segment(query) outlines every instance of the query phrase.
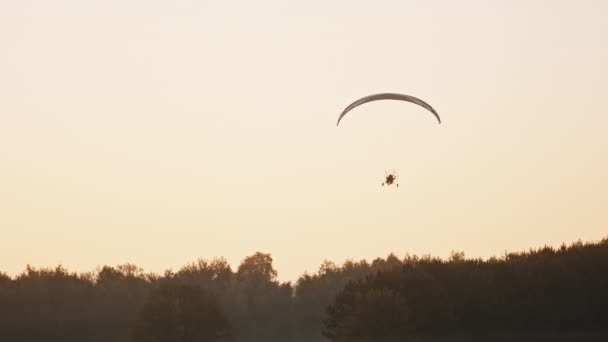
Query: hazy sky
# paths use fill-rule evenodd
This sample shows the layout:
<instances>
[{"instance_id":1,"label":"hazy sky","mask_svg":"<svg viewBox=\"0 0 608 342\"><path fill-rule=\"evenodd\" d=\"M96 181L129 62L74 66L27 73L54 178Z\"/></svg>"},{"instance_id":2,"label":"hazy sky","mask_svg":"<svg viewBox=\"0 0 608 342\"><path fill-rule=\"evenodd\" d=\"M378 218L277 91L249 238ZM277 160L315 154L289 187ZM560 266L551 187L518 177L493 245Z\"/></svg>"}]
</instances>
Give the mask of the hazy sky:
<instances>
[{"instance_id":1,"label":"hazy sky","mask_svg":"<svg viewBox=\"0 0 608 342\"><path fill-rule=\"evenodd\" d=\"M0 270L16 275L29 263L40 267L62 264L72 270L89 271L98 265L131 262L157 273L203 257L225 256L235 268L244 257L258 251L272 253L281 280L295 280L304 270L316 271L323 259L372 258L394 252L447 256L451 250L463 250L467 256L484 257L546 244L599 239L608 235L608 101L608 1L297 1L84 1L7 1L0 1ZM421 107L394 101L376 102L354 110L336 127L337 116L352 100L376 92L404 92L431 102L443 119L441 126ZM400 188L388 190L380 186L386 168L398 171Z\"/></svg>"}]
</instances>

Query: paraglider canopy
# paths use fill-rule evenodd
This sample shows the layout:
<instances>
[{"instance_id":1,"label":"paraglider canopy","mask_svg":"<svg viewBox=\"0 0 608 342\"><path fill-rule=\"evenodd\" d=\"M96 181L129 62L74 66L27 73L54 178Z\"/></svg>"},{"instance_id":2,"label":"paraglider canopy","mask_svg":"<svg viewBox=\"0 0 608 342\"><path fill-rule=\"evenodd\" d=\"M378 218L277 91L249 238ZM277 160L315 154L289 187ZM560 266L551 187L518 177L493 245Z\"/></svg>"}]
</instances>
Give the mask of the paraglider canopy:
<instances>
[{"instance_id":1,"label":"paraglider canopy","mask_svg":"<svg viewBox=\"0 0 608 342\"><path fill-rule=\"evenodd\" d=\"M394 93L381 93L379 94L370 95L357 100L345 108L338 118L337 125L338 126L342 118L351 110L365 103L380 100L398 100L413 103L424 108L432 113L440 124L441 122L439 115L434 108L424 101L415 97L409 95ZM394 170L389 172L387 171L385 175L385 179L382 185L389 187L393 185L400 186L397 182L397 177Z\"/></svg>"},{"instance_id":2,"label":"paraglider canopy","mask_svg":"<svg viewBox=\"0 0 608 342\"><path fill-rule=\"evenodd\" d=\"M428 110L435 116L439 123L441 123L441 120L438 114L429 104L422 100L412 96L403 94L391 93L381 93L364 97L352 103L346 107L339 117L337 123L337 127L341 120L348 112L357 107L368 102L380 100L397 100L409 102L416 104Z\"/></svg>"}]
</instances>

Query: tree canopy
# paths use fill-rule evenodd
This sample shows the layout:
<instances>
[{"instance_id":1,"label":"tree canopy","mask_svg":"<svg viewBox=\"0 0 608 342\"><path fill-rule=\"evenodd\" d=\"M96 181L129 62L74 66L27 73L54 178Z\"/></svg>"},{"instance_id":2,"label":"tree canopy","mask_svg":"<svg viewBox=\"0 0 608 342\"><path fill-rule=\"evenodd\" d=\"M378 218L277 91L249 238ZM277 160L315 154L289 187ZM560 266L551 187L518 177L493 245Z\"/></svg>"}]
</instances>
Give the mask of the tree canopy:
<instances>
[{"instance_id":1,"label":"tree canopy","mask_svg":"<svg viewBox=\"0 0 608 342\"><path fill-rule=\"evenodd\" d=\"M547 333L588 332L600 333L604 341L608 333L608 322L605 313L608 303L608 238L595 243L576 243L555 249L547 247L485 260L466 258L463 253L455 252L446 260L429 256L397 256L393 254L373 260L349 260L340 265L325 260L315 273L305 273L295 283L279 282L271 254L258 252L244 259L235 272L225 259L198 260L175 271L167 271L161 275L146 272L132 264L99 267L95 272L74 273L61 266L46 268L27 267L22 273L12 277L0 272L0 341L139 341L198 341L224 338L234 341L311 341L404 340L438 334L459 335L505 332Z\"/></svg>"}]
</instances>

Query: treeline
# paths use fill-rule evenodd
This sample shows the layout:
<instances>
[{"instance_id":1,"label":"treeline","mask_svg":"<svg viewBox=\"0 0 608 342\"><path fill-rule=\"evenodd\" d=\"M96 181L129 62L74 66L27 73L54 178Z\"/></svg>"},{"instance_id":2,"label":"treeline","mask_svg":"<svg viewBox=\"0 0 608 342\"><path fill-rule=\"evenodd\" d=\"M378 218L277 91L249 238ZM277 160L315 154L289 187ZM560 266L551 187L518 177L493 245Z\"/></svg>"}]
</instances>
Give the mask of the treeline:
<instances>
[{"instance_id":1,"label":"treeline","mask_svg":"<svg viewBox=\"0 0 608 342\"><path fill-rule=\"evenodd\" d=\"M447 260L427 256L398 258L394 255L370 261L348 261L339 266L326 260L316 273L302 275L295 284L278 282L271 255L258 252L245 258L234 271L225 259L201 260L185 266L176 272L168 271L161 275L145 273L135 265L105 266L94 272L77 274L59 266L52 268L36 268L28 266L24 272L12 278L0 272L0 341L167 341L309 341L406 340L411 337L478 334L486 332L608 332L608 239L595 243L577 243L557 249L547 247L487 260L466 259L462 253L455 253Z\"/></svg>"},{"instance_id":2,"label":"treeline","mask_svg":"<svg viewBox=\"0 0 608 342\"><path fill-rule=\"evenodd\" d=\"M369 275L346 285L327 310L329 316L324 322L324 335L335 341L403 341L409 338L450 337L464 336L468 337L501 336L511 340L532 335L538 338L542 336L572 336L584 332L585 338L606 340L608 335L608 239L596 243L577 243L557 249L547 247L522 253L507 254L503 258L479 259L465 259L463 253L453 253L450 259L407 257L399 267Z\"/></svg>"}]
</instances>

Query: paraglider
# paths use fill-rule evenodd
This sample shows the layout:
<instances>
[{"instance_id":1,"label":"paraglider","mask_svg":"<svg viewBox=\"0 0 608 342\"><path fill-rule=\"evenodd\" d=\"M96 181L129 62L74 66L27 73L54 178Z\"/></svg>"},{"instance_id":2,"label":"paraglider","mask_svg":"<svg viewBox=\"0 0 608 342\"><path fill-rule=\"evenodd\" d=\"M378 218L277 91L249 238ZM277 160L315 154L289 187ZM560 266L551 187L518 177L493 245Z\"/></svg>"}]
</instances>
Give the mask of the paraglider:
<instances>
[{"instance_id":1,"label":"paraglider","mask_svg":"<svg viewBox=\"0 0 608 342\"><path fill-rule=\"evenodd\" d=\"M398 100L413 103L424 108L432 113L440 124L441 122L439 115L431 105L420 99L409 95L394 93L381 93L379 94L370 95L357 100L345 108L338 118L337 125L338 126L343 117L351 110L363 104L374 101L381 100ZM395 171L385 171L385 179L381 186L387 186L395 185L399 188L399 183L396 183L397 177Z\"/></svg>"},{"instance_id":2,"label":"paraglider","mask_svg":"<svg viewBox=\"0 0 608 342\"><path fill-rule=\"evenodd\" d=\"M415 97L409 95L393 93L381 93L364 97L352 103L344 109L339 117L337 123L337 127L341 120L348 112L357 107L363 104L374 101L381 100L397 100L404 101L416 104L428 110L435 116L439 123L442 123L438 113L427 103L424 101Z\"/></svg>"},{"instance_id":3,"label":"paraglider","mask_svg":"<svg viewBox=\"0 0 608 342\"><path fill-rule=\"evenodd\" d=\"M395 183L397 179L397 176L394 170L390 171L386 171L385 174L385 180L382 184L382 186L390 186L394 184L395 185L398 187L399 187L399 183Z\"/></svg>"}]
</instances>

